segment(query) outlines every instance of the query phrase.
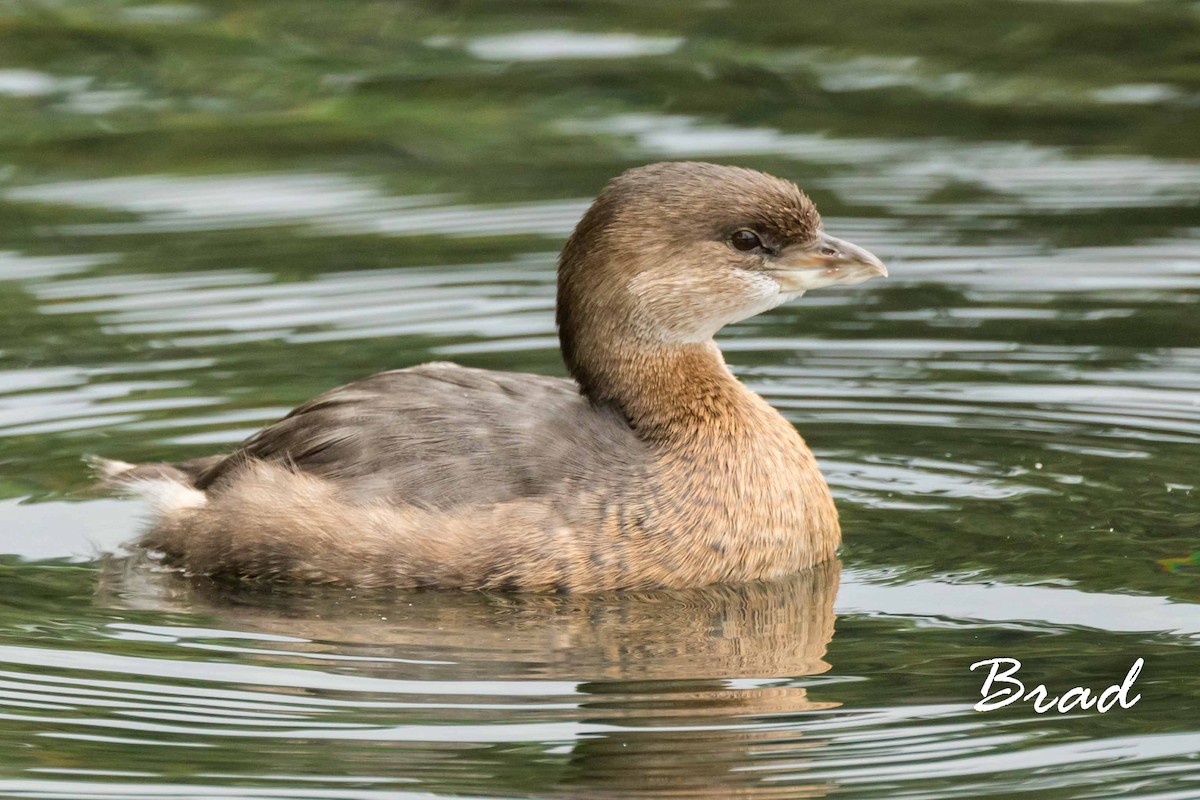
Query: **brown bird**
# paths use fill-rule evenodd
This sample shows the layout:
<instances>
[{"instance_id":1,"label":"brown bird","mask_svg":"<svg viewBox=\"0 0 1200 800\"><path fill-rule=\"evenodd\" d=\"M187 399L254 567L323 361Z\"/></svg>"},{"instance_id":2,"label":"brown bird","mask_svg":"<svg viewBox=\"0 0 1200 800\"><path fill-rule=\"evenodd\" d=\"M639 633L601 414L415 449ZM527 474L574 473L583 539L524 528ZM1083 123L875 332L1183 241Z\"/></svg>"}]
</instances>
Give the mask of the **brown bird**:
<instances>
[{"instance_id":1,"label":"brown bird","mask_svg":"<svg viewBox=\"0 0 1200 800\"><path fill-rule=\"evenodd\" d=\"M811 200L795 184L753 170L699 163L660 163L630 170L610 182L583 217L563 249L558 268L557 321L563 358L573 380L475 369L440 362L387 372L328 391L253 436L234 453L175 464L133 465L95 458L103 482L149 498L157 517L142 542L190 574L322 582L361 586L440 587L569 592L695 586L781 577L832 558L841 536L834 502L812 454L792 425L730 373L712 336L721 328L823 286L858 283L887 274L881 261L863 249L826 234Z\"/></svg>"}]
</instances>

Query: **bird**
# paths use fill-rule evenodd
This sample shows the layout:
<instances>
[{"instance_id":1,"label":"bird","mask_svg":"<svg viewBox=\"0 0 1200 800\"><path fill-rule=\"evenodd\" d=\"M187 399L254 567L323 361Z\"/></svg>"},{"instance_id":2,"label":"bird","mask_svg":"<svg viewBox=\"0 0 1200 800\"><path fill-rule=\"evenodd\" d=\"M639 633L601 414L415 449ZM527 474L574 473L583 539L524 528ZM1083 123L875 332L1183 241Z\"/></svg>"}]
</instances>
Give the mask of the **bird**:
<instances>
[{"instance_id":1,"label":"bird","mask_svg":"<svg viewBox=\"0 0 1200 800\"><path fill-rule=\"evenodd\" d=\"M795 183L753 169L697 162L664 162L631 168L609 181L582 217L562 249L557 268L556 323L567 378L487 370L439 362L386 371L323 393L248 438L233 452L176 463L135 464L95 457L90 459L102 487L145 498L153 514L140 544L183 573L235 580L337 584L351 587L430 588L569 593L686 588L781 578L833 559L841 538L837 508L814 456L793 424L731 373L713 337L719 330L822 287L856 284L888 274L883 262L867 250L826 233L815 204Z\"/></svg>"}]
</instances>

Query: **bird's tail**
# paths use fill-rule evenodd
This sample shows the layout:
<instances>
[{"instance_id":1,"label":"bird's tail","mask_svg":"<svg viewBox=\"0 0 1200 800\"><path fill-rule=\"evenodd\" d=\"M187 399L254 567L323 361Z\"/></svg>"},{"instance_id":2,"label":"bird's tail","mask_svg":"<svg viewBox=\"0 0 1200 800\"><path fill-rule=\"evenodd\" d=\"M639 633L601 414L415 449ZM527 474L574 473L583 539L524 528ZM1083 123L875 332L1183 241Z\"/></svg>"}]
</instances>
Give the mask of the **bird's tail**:
<instances>
[{"instance_id":1,"label":"bird's tail","mask_svg":"<svg viewBox=\"0 0 1200 800\"><path fill-rule=\"evenodd\" d=\"M206 493L194 487L195 475L185 469L186 465L159 463L136 464L89 455L84 457L84 461L91 469L98 488L109 491L145 499L157 516L165 516L184 509L203 506L206 501Z\"/></svg>"}]
</instances>

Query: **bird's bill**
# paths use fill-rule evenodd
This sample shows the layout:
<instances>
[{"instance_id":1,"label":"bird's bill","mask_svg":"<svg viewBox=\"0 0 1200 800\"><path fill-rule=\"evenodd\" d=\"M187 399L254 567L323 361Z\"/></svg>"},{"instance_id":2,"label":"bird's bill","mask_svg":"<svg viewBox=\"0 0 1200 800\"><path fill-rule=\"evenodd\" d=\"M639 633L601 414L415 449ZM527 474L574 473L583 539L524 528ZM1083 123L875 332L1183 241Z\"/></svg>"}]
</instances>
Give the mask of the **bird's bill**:
<instances>
[{"instance_id":1,"label":"bird's bill","mask_svg":"<svg viewBox=\"0 0 1200 800\"><path fill-rule=\"evenodd\" d=\"M822 233L815 243L785 250L769 269L770 274L779 282L783 292L794 293L835 285L854 285L879 277L887 277L888 271L880 259L865 249L846 241Z\"/></svg>"}]
</instances>

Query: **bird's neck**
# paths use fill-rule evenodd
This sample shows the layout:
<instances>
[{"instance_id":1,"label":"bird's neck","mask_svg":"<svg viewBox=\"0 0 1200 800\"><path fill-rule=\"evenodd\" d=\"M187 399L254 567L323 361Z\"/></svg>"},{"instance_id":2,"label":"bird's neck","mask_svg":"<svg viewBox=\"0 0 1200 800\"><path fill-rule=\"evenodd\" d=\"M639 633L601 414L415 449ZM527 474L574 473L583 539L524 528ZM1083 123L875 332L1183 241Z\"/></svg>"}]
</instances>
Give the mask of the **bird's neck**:
<instances>
[{"instance_id":1,"label":"bird's neck","mask_svg":"<svg viewBox=\"0 0 1200 800\"><path fill-rule=\"evenodd\" d=\"M745 440L768 428L777 436L780 424L791 433L791 426L763 400L733 377L714 341L698 343L639 343L609 348L602 354L593 353L590 365L571 365L587 396L596 404L613 406L621 412L642 439L663 446L694 444L698 435L709 442L725 438Z\"/></svg>"}]
</instances>

